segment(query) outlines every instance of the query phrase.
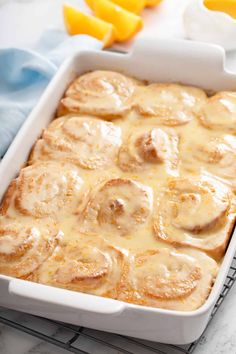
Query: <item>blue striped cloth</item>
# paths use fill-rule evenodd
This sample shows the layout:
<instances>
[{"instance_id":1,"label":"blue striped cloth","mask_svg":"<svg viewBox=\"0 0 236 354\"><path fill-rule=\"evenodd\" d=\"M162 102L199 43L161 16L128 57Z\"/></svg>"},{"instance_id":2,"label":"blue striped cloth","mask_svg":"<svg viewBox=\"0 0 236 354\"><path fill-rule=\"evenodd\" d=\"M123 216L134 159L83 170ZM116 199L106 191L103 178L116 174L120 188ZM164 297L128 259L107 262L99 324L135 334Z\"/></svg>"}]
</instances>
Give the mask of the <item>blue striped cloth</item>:
<instances>
[{"instance_id":1,"label":"blue striped cloth","mask_svg":"<svg viewBox=\"0 0 236 354\"><path fill-rule=\"evenodd\" d=\"M30 112L37 102L40 96L56 72L61 63L72 54L82 49L102 49L102 43L91 37L83 35L79 35L71 37L67 36L64 32L55 30L48 30L43 35L35 46L31 50L27 49L9 48L0 50L0 157L4 155L20 127L27 117Z\"/></svg>"}]
</instances>

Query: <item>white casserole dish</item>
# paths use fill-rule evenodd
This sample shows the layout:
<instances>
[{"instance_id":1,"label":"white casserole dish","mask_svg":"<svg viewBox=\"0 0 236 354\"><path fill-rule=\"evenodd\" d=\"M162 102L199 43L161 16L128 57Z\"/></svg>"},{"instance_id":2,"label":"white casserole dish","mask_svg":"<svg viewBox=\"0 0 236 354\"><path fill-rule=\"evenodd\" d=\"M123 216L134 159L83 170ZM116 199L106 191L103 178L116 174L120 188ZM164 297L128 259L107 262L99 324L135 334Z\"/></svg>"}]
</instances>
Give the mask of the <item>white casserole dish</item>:
<instances>
[{"instance_id":1,"label":"white casserole dish","mask_svg":"<svg viewBox=\"0 0 236 354\"><path fill-rule=\"evenodd\" d=\"M26 160L33 144L42 133L42 129L48 125L54 114L60 99L69 83L78 75L90 70L101 69L116 70L138 78L150 81L163 82L172 81L201 87L208 90L236 89L236 75L226 71L224 67L224 51L219 47L211 45L179 40L149 40L145 39L137 43L132 53L124 54L96 51L83 51L69 59L64 63L50 84L39 102L21 129L0 165L0 200L5 192L11 180L15 177ZM156 341L177 344L182 344L190 342L198 338L203 331L207 323L213 307L219 295L236 249L236 234L231 240L211 294L203 306L197 310L190 312L183 312L138 306L115 300L74 292L0 275L0 305L22 311L57 320L106 331L119 333L125 335Z\"/></svg>"}]
</instances>

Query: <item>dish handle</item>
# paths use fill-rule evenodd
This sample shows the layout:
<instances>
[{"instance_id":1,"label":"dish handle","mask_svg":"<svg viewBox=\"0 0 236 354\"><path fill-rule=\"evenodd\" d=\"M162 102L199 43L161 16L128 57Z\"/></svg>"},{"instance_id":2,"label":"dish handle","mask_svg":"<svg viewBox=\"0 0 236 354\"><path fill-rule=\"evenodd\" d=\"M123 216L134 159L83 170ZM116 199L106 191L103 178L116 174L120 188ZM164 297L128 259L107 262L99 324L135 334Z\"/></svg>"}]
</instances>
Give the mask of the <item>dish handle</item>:
<instances>
[{"instance_id":1,"label":"dish handle","mask_svg":"<svg viewBox=\"0 0 236 354\"><path fill-rule=\"evenodd\" d=\"M225 52L224 48L218 45L181 39L161 38L154 38L145 37L137 39L134 45L133 50L129 55L131 56L138 57L156 56L156 63L162 62L163 59L168 62L168 58L170 58L170 68L174 61L179 62L187 61L185 62L191 61L191 63L196 63L198 67L203 67L205 71L208 66L211 71L216 69L220 70L224 69L225 65Z\"/></svg>"},{"instance_id":2,"label":"dish handle","mask_svg":"<svg viewBox=\"0 0 236 354\"><path fill-rule=\"evenodd\" d=\"M32 305L43 308L44 307L54 307L58 305L62 308L73 311L76 309L83 312L87 312L102 315L117 315L124 311L125 304L119 301L108 298L82 293L67 290L39 284L19 279L14 279L10 281L8 290L11 297L21 305L27 304L27 306Z\"/></svg>"}]
</instances>

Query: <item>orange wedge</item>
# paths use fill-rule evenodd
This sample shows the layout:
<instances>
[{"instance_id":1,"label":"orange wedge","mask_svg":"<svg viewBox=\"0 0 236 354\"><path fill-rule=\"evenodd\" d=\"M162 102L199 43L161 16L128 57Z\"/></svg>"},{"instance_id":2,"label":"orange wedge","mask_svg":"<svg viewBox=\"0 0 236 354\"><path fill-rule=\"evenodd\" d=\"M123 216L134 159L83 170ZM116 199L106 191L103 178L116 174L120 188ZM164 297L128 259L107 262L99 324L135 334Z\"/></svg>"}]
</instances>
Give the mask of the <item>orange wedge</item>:
<instances>
[{"instance_id":1,"label":"orange wedge","mask_svg":"<svg viewBox=\"0 0 236 354\"><path fill-rule=\"evenodd\" d=\"M218 11L224 12L231 16L231 17L236 18L236 0L205 0L204 3L204 4L209 10Z\"/></svg>"},{"instance_id":2,"label":"orange wedge","mask_svg":"<svg viewBox=\"0 0 236 354\"><path fill-rule=\"evenodd\" d=\"M114 42L115 38L115 30L113 25L102 20L94 17L90 15L84 13L68 5L64 5L63 10L64 16L64 20L67 31L70 35L82 34L86 34L94 37L100 40L104 43L104 47L109 47Z\"/></svg>"},{"instance_id":3,"label":"orange wedge","mask_svg":"<svg viewBox=\"0 0 236 354\"><path fill-rule=\"evenodd\" d=\"M93 9L94 0L85 0L85 1L90 8Z\"/></svg>"},{"instance_id":4,"label":"orange wedge","mask_svg":"<svg viewBox=\"0 0 236 354\"><path fill-rule=\"evenodd\" d=\"M140 14L140 13L144 8L146 5L146 0L110 0L110 1L119 6L127 10L136 14ZM94 5L96 1L97 0L85 0L88 5L91 9L94 9Z\"/></svg>"},{"instance_id":5,"label":"orange wedge","mask_svg":"<svg viewBox=\"0 0 236 354\"><path fill-rule=\"evenodd\" d=\"M143 25L143 22L140 16L138 16L126 10L110 1L106 0L96 0L93 4L93 9L96 16L114 25L115 29L115 39L120 42L128 40L132 37L139 31L140 31Z\"/></svg>"},{"instance_id":6,"label":"orange wedge","mask_svg":"<svg viewBox=\"0 0 236 354\"><path fill-rule=\"evenodd\" d=\"M150 7L155 6L159 4L162 0L146 0L146 6L149 6L147 7L151 6Z\"/></svg>"}]
</instances>

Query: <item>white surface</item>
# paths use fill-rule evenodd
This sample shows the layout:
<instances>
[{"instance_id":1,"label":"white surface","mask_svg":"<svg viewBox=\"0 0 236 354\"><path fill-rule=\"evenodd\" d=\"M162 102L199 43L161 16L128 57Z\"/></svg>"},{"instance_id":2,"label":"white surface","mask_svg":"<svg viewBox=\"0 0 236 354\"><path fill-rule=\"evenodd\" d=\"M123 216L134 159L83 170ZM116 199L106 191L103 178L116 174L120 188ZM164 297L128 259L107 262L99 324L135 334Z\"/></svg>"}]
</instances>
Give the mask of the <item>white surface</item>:
<instances>
[{"instance_id":1,"label":"white surface","mask_svg":"<svg viewBox=\"0 0 236 354\"><path fill-rule=\"evenodd\" d=\"M236 20L224 12L212 11L208 9L204 6L204 0L191 0L184 13L183 20L184 18L184 26L186 33L187 37L191 39L198 40L206 42L215 42L213 43L223 46L227 50L236 49Z\"/></svg>"},{"instance_id":2,"label":"white surface","mask_svg":"<svg viewBox=\"0 0 236 354\"><path fill-rule=\"evenodd\" d=\"M35 0L13 1L0 1L0 5L4 3L0 9L0 46L23 45L29 43L33 43L45 27L50 23L62 29L62 23L60 13L61 0L43 0L39 1ZM236 326L232 319L236 314L236 303L233 298L236 292L235 289L230 292L229 298L225 302L216 317L208 332L207 338L197 350L197 354L218 354L222 353L233 354L236 352L236 345L235 341L236 333ZM40 354L49 353L61 353L65 352L51 346L43 344L37 345L38 341L8 328L0 328L0 354L11 354L36 353ZM155 32L159 36L179 37L183 36L182 22L180 18L184 5L188 0L166 0L161 8L157 9L156 18L151 20L156 23L156 28ZM232 53L228 60L228 66L232 69L236 68L233 61L236 54ZM149 12L144 16L153 17L154 15ZM96 347L90 351L96 353ZM80 2L76 1L77 5ZM140 36L145 34L143 32Z\"/></svg>"},{"instance_id":3,"label":"white surface","mask_svg":"<svg viewBox=\"0 0 236 354\"><path fill-rule=\"evenodd\" d=\"M0 6L2 2L0 10L0 47L13 46L21 46L28 45L35 42L45 28L48 26L64 29L62 14L62 4L66 2L89 11L83 0L20 0L16 1L10 0L0 0ZM143 13L145 24L144 28L137 37L147 36L164 37L183 37L182 18L182 14L185 6L190 0L166 0L158 7L151 10L145 9Z\"/></svg>"}]
</instances>

